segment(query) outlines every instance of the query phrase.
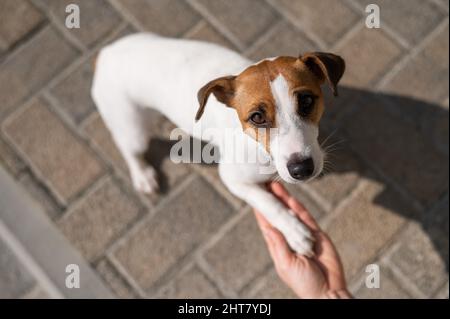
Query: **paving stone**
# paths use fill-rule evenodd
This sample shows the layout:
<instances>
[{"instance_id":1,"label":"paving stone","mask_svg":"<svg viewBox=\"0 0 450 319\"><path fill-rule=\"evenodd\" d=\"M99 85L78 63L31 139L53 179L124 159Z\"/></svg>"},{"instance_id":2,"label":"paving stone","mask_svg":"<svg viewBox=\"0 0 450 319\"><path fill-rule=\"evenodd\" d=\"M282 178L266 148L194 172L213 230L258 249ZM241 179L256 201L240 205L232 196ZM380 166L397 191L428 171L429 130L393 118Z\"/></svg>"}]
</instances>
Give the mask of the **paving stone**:
<instances>
[{"instance_id":1,"label":"paving stone","mask_svg":"<svg viewBox=\"0 0 450 319\"><path fill-rule=\"evenodd\" d=\"M92 261L100 256L108 245L116 238L138 217L140 208L134 199L118 187L112 179L108 179L90 193L80 202L71 207L67 213L59 220L58 225L63 233L71 242L87 259Z\"/></svg>"},{"instance_id":2,"label":"paving stone","mask_svg":"<svg viewBox=\"0 0 450 319\"><path fill-rule=\"evenodd\" d=\"M214 1L198 0L198 2L208 10L220 23L237 37L243 44L247 46L249 45L265 32L267 32L271 25L278 19L278 15L273 11L269 5L262 1L256 1L248 0L236 1L218 0ZM253 17L257 17L257 19L251 18Z\"/></svg>"},{"instance_id":3,"label":"paving stone","mask_svg":"<svg viewBox=\"0 0 450 319\"><path fill-rule=\"evenodd\" d=\"M350 200L343 206L341 206L339 215L330 223L326 230L336 245L342 259L348 280L352 279L361 267L365 267L368 262L373 259L380 249L386 245L392 237L401 227L405 222L404 216L411 216L411 209L407 204L402 201L400 196L393 190L382 184L375 181L367 181L366 187L356 196Z\"/></svg>"},{"instance_id":4,"label":"paving stone","mask_svg":"<svg viewBox=\"0 0 450 319\"><path fill-rule=\"evenodd\" d=\"M440 250L442 259L448 264L448 252L449 240L448 236L441 236L449 233L449 205L448 192L446 197L435 207L424 216L422 216L423 218L417 220L422 223L422 227L427 231L434 243L436 250Z\"/></svg>"},{"instance_id":5,"label":"paving stone","mask_svg":"<svg viewBox=\"0 0 450 319\"><path fill-rule=\"evenodd\" d=\"M49 299L51 298L49 294L42 288L40 286L36 285L36 286L22 296L21 295L21 299Z\"/></svg>"},{"instance_id":6,"label":"paving stone","mask_svg":"<svg viewBox=\"0 0 450 319\"><path fill-rule=\"evenodd\" d=\"M305 189L309 187L308 185L304 186L303 188L299 185L283 183L289 193L299 201L311 214L317 221L327 213L318 205L318 203L310 197Z\"/></svg>"},{"instance_id":7,"label":"paving stone","mask_svg":"<svg viewBox=\"0 0 450 319\"><path fill-rule=\"evenodd\" d=\"M391 270L387 266L383 265L379 265L380 267L380 288L370 288L366 287L365 282L366 275L362 278L364 278L362 284L354 294L355 298L360 299L407 299L411 298L410 294L397 282Z\"/></svg>"},{"instance_id":8,"label":"paving stone","mask_svg":"<svg viewBox=\"0 0 450 319\"><path fill-rule=\"evenodd\" d=\"M354 153L349 150L345 145L339 150L335 151L329 156L328 160L330 163L325 165L325 171L330 170L325 175L308 183L311 188L323 198L327 201L331 208L334 207L350 194L367 171L367 169L360 158Z\"/></svg>"},{"instance_id":9,"label":"paving stone","mask_svg":"<svg viewBox=\"0 0 450 319\"><path fill-rule=\"evenodd\" d=\"M211 25L205 21L203 21L203 22L199 28L194 31L194 32L189 34L188 38L193 39L209 42L218 44L222 46L227 47L231 49L235 49L233 44L227 39Z\"/></svg>"},{"instance_id":10,"label":"paving stone","mask_svg":"<svg viewBox=\"0 0 450 319\"><path fill-rule=\"evenodd\" d=\"M430 135L433 139L435 146L445 154L448 156L449 154L449 124L448 109L445 109L442 111L435 112L434 117L425 123L431 133ZM439 112L441 116L437 116Z\"/></svg>"},{"instance_id":11,"label":"paving stone","mask_svg":"<svg viewBox=\"0 0 450 319\"><path fill-rule=\"evenodd\" d=\"M364 100L359 103L365 107L356 108L354 113L345 120L343 126L348 133L348 138L351 142L352 147L362 156L373 163L387 176L401 185L426 206L435 203L448 188L448 158L435 149L427 136L420 131L416 124L405 121L403 114L409 111L401 108L398 116L390 113L387 108L400 107L404 104L410 107L414 107L415 103L406 103L399 103L392 106L385 106L382 100L374 98L369 100ZM415 105L421 108L422 105Z\"/></svg>"},{"instance_id":12,"label":"paving stone","mask_svg":"<svg viewBox=\"0 0 450 319\"><path fill-rule=\"evenodd\" d=\"M448 12L449 4L449 0L437 0L440 1L447 9Z\"/></svg>"},{"instance_id":13,"label":"paving stone","mask_svg":"<svg viewBox=\"0 0 450 319\"><path fill-rule=\"evenodd\" d=\"M106 259L102 259L96 267L96 269L106 284L114 293L118 298L125 299L131 299L138 298L137 294L133 290L133 289L118 272L110 262Z\"/></svg>"},{"instance_id":14,"label":"paving stone","mask_svg":"<svg viewBox=\"0 0 450 319\"><path fill-rule=\"evenodd\" d=\"M104 46L108 45L109 44L128 35L134 34L140 32L132 25L127 24L122 30L117 33L111 38L107 38L105 42L104 40ZM90 61L94 62L94 58Z\"/></svg>"},{"instance_id":15,"label":"paving stone","mask_svg":"<svg viewBox=\"0 0 450 319\"><path fill-rule=\"evenodd\" d=\"M87 47L91 47L114 30L119 25L122 20L118 14L106 0L98 0L94 1L86 0L39 0L47 12L56 18L56 19L64 28L68 13L66 13L66 7L70 4L75 4L79 6L80 10L80 28L75 28L71 29L67 28L67 32L71 34Z\"/></svg>"},{"instance_id":16,"label":"paving stone","mask_svg":"<svg viewBox=\"0 0 450 319\"><path fill-rule=\"evenodd\" d=\"M126 173L128 172L126 164L122 156L116 146L109 131L105 125L99 113L95 111L83 124L83 130L87 135L96 148L100 151L103 158L121 170Z\"/></svg>"},{"instance_id":17,"label":"paving stone","mask_svg":"<svg viewBox=\"0 0 450 319\"><path fill-rule=\"evenodd\" d=\"M208 279L204 273L197 267L193 267L179 277L166 287L163 290L160 297L162 298L177 299L191 299L220 298L219 292L214 286Z\"/></svg>"},{"instance_id":18,"label":"paving stone","mask_svg":"<svg viewBox=\"0 0 450 319\"><path fill-rule=\"evenodd\" d=\"M103 168L90 150L76 139L56 115L49 110L42 100L38 99L9 118L3 128L8 137L33 165L39 174L63 200L69 201L99 177L103 172Z\"/></svg>"},{"instance_id":19,"label":"paving stone","mask_svg":"<svg viewBox=\"0 0 450 319\"><path fill-rule=\"evenodd\" d=\"M155 0L133 1L121 0L117 2L126 10L131 13L138 22L147 30L166 36L178 37L196 25L196 24L201 18L199 14L188 5L185 1L171 0Z\"/></svg>"},{"instance_id":20,"label":"paving stone","mask_svg":"<svg viewBox=\"0 0 450 319\"><path fill-rule=\"evenodd\" d=\"M305 33L312 33L322 39L326 44L331 45L337 41L341 37L358 21L359 15L342 1L330 0L323 0L319 1L311 0L302 1L290 0L276 0L278 7L283 9L298 20L302 28Z\"/></svg>"},{"instance_id":21,"label":"paving stone","mask_svg":"<svg viewBox=\"0 0 450 319\"><path fill-rule=\"evenodd\" d=\"M262 278L258 279L258 281L253 288L247 289L240 295L244 298L257 299L299 299L290 288L285 284L281 280L274 269L270 269Z\"/></svg>"},{"instance_id":22,"label":"paving stone","mask_svg":"<svg viewBox=\"0 0 450 319\"><path fill-rule=\"evenodd\" d=\"M4 0L0 2L0 51L6 51L40 24L44 19L43 15L28 1Z\"/></svg>"},{"instance_id":23,"label":"paving stone","mask_svg":"<svg viewBox=\"0 0 450 319\"><path fill-rule=\"evenodd\" d=\"M44 185L28 172L25 172L19 176L19 182L28 192L42 207L49 217L53 220L57 219L60 215L61 211L56 201L49 192Z\"/></svg>"},{"instance_id":24,"label":"paving stone","mask_svg":"<svg viewBox=\"0 0 450 319\"><path fill-rule=\"evenodd\" d=\"M162 191L155 195L153 201L155 203L161 199L171 191L176 188L179 183L187 177L190 171L188 165L189 164L177 164L172 162L169 157L165 157L161 164L155 166L157 169L159 186ZM164 150L164 156L166 153Z\"/></svg>"},{"instance_id":25,"label":"paving stone","mask_svg":"<svg viewBox=\"0 0 450 319\"><path fill-rule=\"evenodd\" d=\"M449 99L448 96L441 105L446 112L447 116L443 116L437 117L438 120L433 123L434 130L434 134L432 134L434 137L434 141L437 147L441 150L448 156L449 152L449 123L448 119L449 103ZM442 116L442 111L441 114Z\"/></svg>"},{"instance_id":26,"label":"paving stone","mask_svg":"<svg viewBox=\"0 0 450 319\"><path fill-rule=\"evenodd\" d=\"M439 292L435 297L439 299L449 299L449 282L446 283L446 284Z\"/></svg>"},{"instance_id":27,"label":"paving stone","mask_svg":"<svg viewBox=\"0 0 450 319\"><path fill-rule=\"evenodd\" d=\"M255 277L261 274L272 262L269 255L263 238L258 227L253 213L249 213L241 220L211 248L206 253L204 257L211 267L216 275L229 287L238 292Z\"/></svg>"},{"instance_id":28,"label":"paving stone","mask_svg":"<svg viewBox=\"0 0 450 319\"><path fill-rule=\"evenodd\" d=\"M25 166L25 165L18 155L14 152L10 146L0 137L0 164L8 170L14 176L18 176L19 173L24 170Z\"/></svg>"},{"instance_id":29,"label":"paving stone","mask_svg":"<svg viewBox=\"0 0 450 319\"><path fill-rule=\"evenodd\" d=\"M412 224L406 231L401 238L399 247L393 253L390 258L391 262L397 266L427 297L432 297L436 290L443 285L448 278L448 274L447 270L448 264L448 232L438 234L434 233L430 233L430 230L423 230L421 226L417 224ZM436 244L432 240L433 237L439 237L441 240L447 236L446 248L442 247L436 248Z\"/></svg>"},{"instance_id":30,"label":"paving stone","mask_svg":"<svg viewBox=\"0 0 450 319\"><path fill-rule=\"evenodd\" d=\"M11 58L4 60L0 67L0 99L2 102L0 106L0 119L8 111L28 97L46 84L66 65L77 55L76 51L52 28L46 27L36 35L16 52Z\"/></svg>"},{"instance_id":31,"label":"paving stone","mask_svg":"<svg viewBox=\"0 0 450 319\"><path fill-rule=\"evenodd\" d=\"M346 61L346 70L341 83L357 87L363 87L367 88L368 85L381 78L384 73L389 70L398 59L402 52L398 45L394 41L387 37L381 29L372 29L362 28L342 45L336 54L340 54Z\"/></svg>"},{"instance_id":32,"label":"paving stone","mask_svg":"<svg viewBox=\"0 0 450 319\"><path fill-rule=\"evenodd\" d=\"M202 176L218 189L221 194L238 210L244 205L244 201L232 194L228 189L223 183L218 172L218 165L214 164L206 164L188 164L193 166L193 168L197 170Z\"/></svg>"},{"instance_id":33,"label":"paving stone","mask_svg":"<svg viewBox=\"0 0 450 319\"><path fill-rule=\"evenodd\" d=\"M151 136L148 149L145 155L148 162L156 168L160 185L161 193L151 195L151 200L155 203L160 200L162 195L166 194L177 185L177 183L189 173L190 169L188 164L179 164L175 163L170 160L170 149L173 144L168 138L170 132L167 121L159 113L150 110L147 122L151 130L150 134ZM98 113L94 113L83 125L85 131L95 146L101 153L103 158L116 167L129 179L128 169L125 162L112 139L111 135Z\"/></svg>"},{"instance_id":34,"label":"paving stone","mask_svg":"<svg viewBox=\"0 0 450 319\"><path fill-rule=\"evenodd\" d=\"M290 24L286 22L282 22L281 24L277 25L269 38L264 43L253 49L249 57L255 61L259 61L265 58L268 58L276 56L291 56L298 57L299 55L309 51L314 51L316 48L314 44L303 34L297 30Z\"/></svg>"},{"instance_id":35,"label":"paving stone","mask_svg":"<svg viewBox=\"0 0 450 319\"><path fill-rule=\"evenodd\" d=\"M232 215L232 208L212 187L199 177L195 177L176 197L159 208L159 212L150 219L146 220L138 229L131 233L126 240L116 249L115 254L117 259L142 288L149 289L165 274L172 268L177 266L181 259L194 249L225 222Z\"/></svg>"},{"instance_id":36,"label":"paving stone","mask_svg":"<svg viewBox=\"0 0 450 319\"><path fill-rule=\"evenodd\" d=\"M372 93L366 89L359 89L339 83L338 88L338 97L334 96L328 85L322 85L322 91L324 99L324 107L325 105L324 113L319 124L319 138L322 143L328 136L332 134L332 138L327 141L325 145L331 145L332 142L338 142L343 139L344 139L344 144L338 144L338 147L346 146L347 142L342 135L342 119L356 107L360 107L359 103L361 98L371 99L374 93Z\"/></svg>"},{"instance_id":37,"label":"paving stone","mask_svg":"<svg viewBox=\"0 0 450 319\"><path fill-rule=\"evenodd\" d=\"M161 192L153 199L155 202L160 199L160 197L174 189L178 183L186 177L191 170L191 164L185 163L174 163L170 158L170 151L172 147L176 142L170 140L171 131L177 127L165 117L153 110L148 110L148 116L147 123L150 123L150 141L145 156L146 161L154 167L158 174L158 181Z\"/></svg>"},{"instance_id":38,"label":"paving stone","mask_svg":"<svg viewBox=\"0 0 450 319\"><path fill-rule=\"evenodd\" d=\"M81 122L90 114L95 110L95 105L91 97L90 91L91 89L93 74L93 59L90 59L81 65L53 88L51 90L51 94L57 99L59 107L69 114L74 123L78 124Z\"/></svg>"},{"instance_id":39,"label":"paving stone","mask_svg":"<svg viewBox=\"0 0 450 319\"><path fill-rule=\"evenodd\" d=\"M383 28L383 22L388 25L411 44L417 44L439 24L443 19L445 15L441 9L431 1L411 0L399 0L395 1L381 0L356 0L365 6L369 4L376 4L380 6L381 28Z\"/></svg>"},{"instance_id":40,"label":"paving stone","mask_svg":"<svg viewBox=\"0 0 450 319\"><path fill-rule=\"evenodd\" d=\"M448 59L449 53L449 31L447 27L430 42L418 55L411 59L407 65L385 86L387 91L397 94L405 95L429 102L438 103L448 96L449 92L449 80L448 76L449 72L449 63Z\"/></svg>"},{"instance_id":41,"label":"paving stone","mask_svg":"<svg viewBox=\"0 0 450 319\"><path fill-rule=\"evenodd\" d=\"M35 280L26 268L22 265L6 242L0 237L0 269L2 270L0 273L0 299L7 299L18 298L33 287L35 283Z\"/></svg>"}]
</instances>

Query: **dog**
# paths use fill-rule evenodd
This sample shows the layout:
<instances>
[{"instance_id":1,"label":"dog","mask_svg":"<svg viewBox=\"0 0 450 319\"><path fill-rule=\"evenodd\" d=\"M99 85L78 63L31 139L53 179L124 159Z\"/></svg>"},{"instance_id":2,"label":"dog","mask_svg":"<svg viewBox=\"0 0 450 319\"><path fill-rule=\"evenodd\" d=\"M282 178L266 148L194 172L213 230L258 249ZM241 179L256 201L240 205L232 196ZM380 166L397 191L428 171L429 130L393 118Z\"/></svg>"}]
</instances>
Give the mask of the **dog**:
<instances>
[{"instance_id":1,"label":"dog","mask_svg":"<svg viewBox=\"0 0 450 319\"><path fill-rule=\"evenodd\" d=\"M156 172L142 157L148 146L149 133L148 122L144 113L145 108L157 109L180 128L197 138L202 138L195 130L195 125L222 130L233 128L240 132L236 137L238 145L258 145L245 147L245 151L253 155L271 159L268 165L274 171L269 174L261 174L261 163L235 162L230 154L236 153L232 146L225 146L220 151L219 175L230 192L261 212L269 222L283 234L291 248L297 253L307 256L313 256L314 239L308 228L288 209L265 188L265 183L277 177L288 183L300 183L313 179L322 172L325 155L318 142L318 125L324 111L324 100L321 86L326 82L337 96L337 85L345 70L345 61L340 57L330 53L314 52L295 57L282 56L263 60L255 63L233 51L215 44L192 40L166 38L150 33L139 33L124 37L101 49L97 57L91 93L101 115L128 166L133 185L137 191L148 194L156 191L158 187ZM212 137L211 143L221 144Z\"/></svg>"}]
</instances>

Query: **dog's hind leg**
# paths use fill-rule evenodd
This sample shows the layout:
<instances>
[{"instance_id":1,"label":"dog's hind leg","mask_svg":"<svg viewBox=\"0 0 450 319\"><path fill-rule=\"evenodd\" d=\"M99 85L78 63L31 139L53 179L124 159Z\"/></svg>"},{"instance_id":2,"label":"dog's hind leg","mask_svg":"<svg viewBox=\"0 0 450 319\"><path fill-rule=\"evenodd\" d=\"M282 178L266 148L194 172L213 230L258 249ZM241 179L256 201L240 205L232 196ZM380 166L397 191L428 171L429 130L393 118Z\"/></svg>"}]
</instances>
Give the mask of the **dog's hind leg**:
<instances>
[{"instance_id":1,"label":"dog's hind leg","mask_svg":"<svg viewBox=\"0 0 450 319\"><path fill-rule=\"evenodd\" d=\"M144 154L147 150L149 139L149 129L147 126L146 115L145 110L129 101L124 95L110 93L106 95L95 94L95 90L92 95L106 125L109 129L116 144L127 164L134 188L138 191L147 194L151 194L158 190L157 174L154 168L144 160Z\"/></svg>"}]
</instances>

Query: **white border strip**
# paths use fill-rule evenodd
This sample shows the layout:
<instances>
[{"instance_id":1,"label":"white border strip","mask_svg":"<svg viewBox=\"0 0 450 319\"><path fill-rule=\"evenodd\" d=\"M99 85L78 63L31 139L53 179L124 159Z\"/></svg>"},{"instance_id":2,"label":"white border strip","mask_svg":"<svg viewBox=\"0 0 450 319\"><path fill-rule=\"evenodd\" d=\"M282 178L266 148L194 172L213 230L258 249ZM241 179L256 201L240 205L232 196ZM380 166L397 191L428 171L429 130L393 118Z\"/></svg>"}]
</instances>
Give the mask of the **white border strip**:
<instances>
[{"instance_id":1,"label":"white border strip","mask_svg":"<svg viewBox=\"0 0 450 319\"><path fill-rule=\"evenodd\" d=\"M21 188L13 178L8 175L4 169L0 166L0 235L5 238L17 257L28 266L38 282L42 283L42 287L51 292L53 297L76 299L81 298L85 299L100 298L114 298L113 294L104 284L86 260L74 249L41 208L38 203L34 201L26 191ZM65 269L68 264L77 264L80 269L80 288L68 289L65 284L66 274Z\"/></svg>"}]
</instances>

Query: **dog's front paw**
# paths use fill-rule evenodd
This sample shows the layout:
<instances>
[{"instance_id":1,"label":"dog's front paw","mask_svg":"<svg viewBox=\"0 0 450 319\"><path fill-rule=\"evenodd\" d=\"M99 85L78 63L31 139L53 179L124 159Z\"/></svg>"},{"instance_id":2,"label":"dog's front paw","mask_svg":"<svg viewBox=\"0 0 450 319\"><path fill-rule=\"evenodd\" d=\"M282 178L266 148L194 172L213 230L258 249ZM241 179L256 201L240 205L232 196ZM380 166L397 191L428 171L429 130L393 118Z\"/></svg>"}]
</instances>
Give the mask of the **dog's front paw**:
<instances>
[{"instance_id":1,"label":"dog's front paw","mask_svg":"<svg viewBox=\"0 0 450 319\"><path fill-rule=\"evenodd\" d=\"M149 166L142 169L131 172L131 176L134 188L139 192L146 194L151 194L156 192L159 188L157 180L157 174L153 167Z\"/></svg>"},{"instance_id":2,"label":"dog's front paw","mask_svg":"<svg viewBox=\"0 0 450 319\"><path fill-rule=\"evenodd\" d=\"M290 247L296 252L300 254L311 258L314 254L313 247L314 249L314 238L310 230L290 212L290 215L286 215L277 227L281 232L284 236Z\"/></svg>"}]
</instances>

